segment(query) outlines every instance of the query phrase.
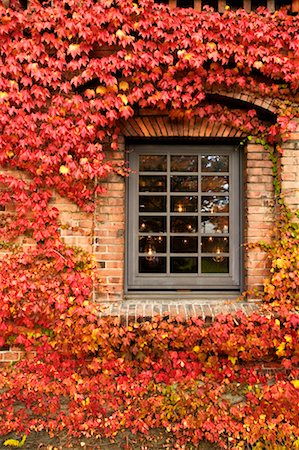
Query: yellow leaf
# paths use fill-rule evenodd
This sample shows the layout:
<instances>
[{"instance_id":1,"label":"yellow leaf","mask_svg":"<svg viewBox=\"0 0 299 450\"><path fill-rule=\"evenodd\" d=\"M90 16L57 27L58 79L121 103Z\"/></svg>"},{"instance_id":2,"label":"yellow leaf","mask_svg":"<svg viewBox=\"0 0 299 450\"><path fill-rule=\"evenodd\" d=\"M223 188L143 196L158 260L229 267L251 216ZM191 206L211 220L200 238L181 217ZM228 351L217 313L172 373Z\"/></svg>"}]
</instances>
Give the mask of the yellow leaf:
<instances>
[{"instance_id":1,"label":"yellow leaf","mask_svg":"<svg viewBox=\"0 0 299 450\"><path fill-rule=\"evenodd\" d=\"M116 31L116 37L118 37L120 39L124 37L125 35L125 33L121 30L120 29Z\"/></svg>"},{"instance_id":2,"label":"yellow leaf","mask_svg":"<svg viewBox=\"0 0 299 450\"><path fill-rule=\"evenodd\" d=\"M235 365L237 360L237 357L228 356L228 360L232 362L233 365Z\"/></svg>"},{"instance_id":3,"label":"yellow leaf","mask_svg":"<svg viewBox=\"0 0 299 450\"><path fill-rule=\"evenodd\" d=\"M184 59L186 60L190 60L191 59L193 55L189 53L185 53L187 54L184 54Z\"/></svg>"},{"instance_id":4,"label":"yellow leaf","mask_svg":"<svg viewBox=\"0 0 299 450\"><path fill-rule=\"evenodd\" d=\"M292 380L291 382L296 389L299 389L299 380ZM299 444L299 439L298 442ZM298 447L299 449L299 446Z\"/></svg>"},{"instance_id":5,"label":"yellow leaf","mask_svg":"<svg viewBox=\"0 0 299 450\"><path fill-rule=\"evenodd\" d=\"M75 51L79 48L79 44L70 44L69 47L69 52L71 52Z\"/></svg>"},{"instance_id":6,"label":"yellow leaf","mask_svg":"<svg viewBox=\"0 0 299 450\"><path fill-rule=\"evenodd\" d=\"M284 356L285 354L285 344L284 342L280 344L277 348L276 352L277 356Z\"/></svg>"},{"instance_id":7,"label":"yellow leaf","mask_svg":"<svg viewBox=\"0 0 299 450\"><path fill-rule=\"evenodd\" d=\"M259 69L263 67L263 65L264 65L262 61L255 61L253 65L253 66L255 69Z\"/></svg>"},{"instance_id":8,"label":"yellow leaf","mask_svg":"<svg viewBox=\"0 0 299 450\"><path fill-rule=\"evenodd\" d=\"M275 324L280 327L280 321L277 319L275 319Z\"/></svg>"},{"instance_id":9,"label":"yellow leaf","mask_svg":"<svg viewBox=\"0 0 299 450\"><path fill-rule=\"evenodd\" d=\"M8 93L3 91L0 91L0 100L2 98L6 98L8 95Z\"/></svg>"},{"instance_id":10,"label":"yellow leaf","mask_svg":"<svg viewBox=\"0 0 299 450\"><path fill-rule=\"evenodd\" d=\"M201 348L197 345L193 347L193 351L196 353L199 353L200 349Z\"/></svg>"},{"instance_id":11,"label":"yellow leaf","mask_svg":"<svg viewBox=\"0 0 299 450\"><path fill-rule=\"evenodd\" d=\"M90 398L88 397L84 400L82 400L82 405L84 406L88 406L90 402Z\"/></svg>"},{"instance_id":12,"label":"yellow leaf","mask_svg":"<svg viewBox=\"0 0 299 450\"><path fill-rule=\"evenodd\" d=\"M10 439L6 440L3 444L5 446L18 447L22 447L24 444L26 440L27 436L25 435L24 435L21 441L19 441L15 439Z\"/></svg>"},{"instance_id":13,"label":"yellow leaf","mask_svg":"<svg viewBox=\"0 0 299 450\"><path fill-rule=\"evenodd\" d=\"M126 95L122 94L118 94L118 97L121 98L122 101L124 105L127 105L128 104L128 100Z\"/></svg>"},{"instance_id":14,"label":"yellow leaf","mask_svg":"<svg viewBox=\"0 0 299 450\"><path fill-rule=\"evenodd\" d=\"M96 89L96 93L99 94L103 95L104 94L105 94L107 90L105 86L98 86Z\"/></svg>"},{"instance_id":15,"label":"yellow leaf","mask_svg":"<svg viewBox=\"0 0 299 450\"><path fill-rule=\"evenodd\" d=\"M289 343L292 342L292 336L288 335L285 335L284 338L286 341L287 342Z\"/></svg>"},{"instance_id":16,"label":"yellow leaf","mask_svg":"<svg viewBox=\"0 0 299 450\"><path fill-rule=\"evenodd\" d=\"M207 47L212 50L216 48L217 46L215 42L209 42L208 44L207 42Z\"/></svg>"},{"instance_id":17,"label":"yellow leaf","mask_svg":"<svg viewBox=\"0 0 299 450\"><path fill-rule=\"evenodd\" d=\"M119 88L124 91L128 90L129 89L129 85L128 82L124 81L121 81L119 84Z\"/></svg>"},{"instance_id":18,"label":"yellow leaf","mask_svg":"<svg viewBox=\"0 0 299 450\"><path fill-rule=\"evenodd\" d=\"M14 155L15 154L11 151L6 151L6 155L10 158L12 158Z\"/></svg>"},{"instance_id":19,"label":"yellow leaf","mask_svg":"<svg viewBox=\"0 0 299 450\"><path fill-rule=\"evenodd\" d=\"M274 259L273 264L275 264L277 268L282 269L287 267L286 262L283 258L279 258L275 260Z\"/></svg>"},{"instance_id":20,"label":"yellow leaf","mask_svg":"<svg viewBox=\"0 0 299 450\"><path fill-rule=\"evenodd\" d=\"M60 167L59 172L62 174L68 174L69 172L69 168L63 165L61 166Z\"/></svg>"}]
</instances>

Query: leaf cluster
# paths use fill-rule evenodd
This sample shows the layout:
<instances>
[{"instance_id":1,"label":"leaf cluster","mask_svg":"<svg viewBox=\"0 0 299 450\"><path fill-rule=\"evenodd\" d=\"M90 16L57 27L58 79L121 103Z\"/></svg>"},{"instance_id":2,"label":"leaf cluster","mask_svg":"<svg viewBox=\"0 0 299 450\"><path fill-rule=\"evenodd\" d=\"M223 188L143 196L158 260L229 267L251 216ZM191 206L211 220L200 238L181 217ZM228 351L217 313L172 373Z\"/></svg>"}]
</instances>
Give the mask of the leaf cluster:
<instances>
[{"instance_id":1,"label":"leaf cluster","mask_svg":"<svg viewBox=\"0 0 299 450\"><path fill-rule=\"evenodd\" d=\"M291 450L297 448L299 425L296 405L299 401L298 340L299 321L297 315L285 311L279 318L255 313L248 317L240 313L235 316L218 316L211 326L207 327L197 318L184 323L178 318L156 318L151 322L134 323L123 327L115 318L98 319L92 334L81 333L81 341L85 354L79 353L78 327L76 321L72 325L74 332L74 345L63 346L65 337L58 333L49 335L50 346L38 344L36 356L23 360L13 367L0 369L0 394L2 409L0 420L0 434L21 433L44 430L51 434L66 430L72 436L93 436L115 438L126 429L146 436L154 429L165 430L172 438L174 447L195 446L203 439L216 443L222 448L239 449L249 444L258 449L269 444L278 449L280 444ZM273 378L262 368L265 361L273 363L281 360L285 369ZM85 315L85 328L88 329L88 320Z\"/></svg>"}]
</instances>

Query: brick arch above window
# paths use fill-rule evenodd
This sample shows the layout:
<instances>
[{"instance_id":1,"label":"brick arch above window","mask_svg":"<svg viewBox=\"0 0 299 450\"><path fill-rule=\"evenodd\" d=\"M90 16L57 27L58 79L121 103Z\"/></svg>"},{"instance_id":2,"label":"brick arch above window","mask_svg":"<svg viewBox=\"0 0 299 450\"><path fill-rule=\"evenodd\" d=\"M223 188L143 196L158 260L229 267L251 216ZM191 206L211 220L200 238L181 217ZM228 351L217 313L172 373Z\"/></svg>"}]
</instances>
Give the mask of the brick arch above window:
<instances>
[{"instance_id":1,"label":"brick arch above window","mask_svg":"<svg viewBox=\"0 0 299 450\"><path fill-rule=\"evenodd\" d=\"M244 132L218 122L212 122L207 118L192 117L191 119L176 119L170 118L167 111L145 109L138 112L135 116L127 120L122 120L121 123L122 134L126 137L143 137L147 138L170 137L184 137L195 138L199 137L206 138L241 138L247 136ZM215 101L232 108L256 109L261 120L270 123L274 123L276 118L277 109L275 105L275 99L267 98L260 98L252 94L240 92L213 91L207 93L207 98L213 102Z\"/></svg>"},{"instance_id":2,"label":"brick arch above window","mask_svg":"<svg viewBox=\"0 0 299 450\"><path fill-rule=\"evenodd\" d=\"M156 113L152 112L151 114L146 113L142 113L139 115L121 123L122 133L125 137L142 137L147 138L170 137L184 137L195 138L199 137L214 138L241 138L246 135L243 132L232 127L226 126L217 122L212 122L207 119L195 118L182 120L172 119L166 114L162 115L160 111Z\"/></svg>"},{"instance_id":3,"label":"brick arch above window","mask_svg":"<svg viewBox=\"0 0 299 450\"><path fill-rule=\"evenodd\" d=\"M211 91L209 94L213 97L221 98L224 102L227 101L234 101L241 102L247 105L247 108L250 104L252 108L257 108L263 110L269 114L275 115L277 111L277 107L275 105L276 99L268 98L261 98L253 94L249 93L237 92L239 91L233 92L219 91L215 90L215 92Z\"/></svg>"}]
</instances>

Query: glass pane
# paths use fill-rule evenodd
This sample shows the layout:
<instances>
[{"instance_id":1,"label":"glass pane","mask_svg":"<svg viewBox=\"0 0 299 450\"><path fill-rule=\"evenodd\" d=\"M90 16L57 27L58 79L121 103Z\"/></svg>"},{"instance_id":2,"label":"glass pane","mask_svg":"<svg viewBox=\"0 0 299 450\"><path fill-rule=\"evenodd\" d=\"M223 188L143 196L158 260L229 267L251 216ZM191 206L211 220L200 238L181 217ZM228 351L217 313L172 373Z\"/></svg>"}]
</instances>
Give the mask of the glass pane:
<instances>
[{"instance_id":1,"label":"glass pane","mask_svg":"<svg viewBox=\"0 0 299 450\"><path fill-rule=\"evenodd\" d=\"M202 252L205 253L217 253L215 254L228 253L229 251L229 241L227 237L215 237L212 236L208 237L203 237L202 240Z\"/></svg>"},{"instance_id":2,"label":"glass pane","mask_svg":"<svg viewBox=\"0 0 299 450\"><path fill-rule=\"evenodd\" d=\"M198 210L198 197L196 196L184 196L186 197L180 196L172 196L171 199L171 212L197 212Z\"/></svg>"},{"instance_id":3,"label":"glass pane","mask_svg":"<svg viewBox=\"0 0 299 450\"><path fill-rule=\"evenodd\" d=\"M228 192L229 190L229 177L227 176L222 177L214 176L203 176L202 179L201 188L202 186L202 192Z\"/></svg>"},{"instance_id":4,"label":"glass pane","mask_svg":"<svg viewBox=\"0 0 299 450\"><path fill-rule=\"evenodd\" d=\"M201 258L202 263L202 267L201 269L202 273L228 273L229 271L229 258L227 257L222 257L218 259L216 258L218 257L205 257Z\"/></svg>"},{"instance_id":5,"label":"glass pane","mask_svg":"<svg viewBox=\"0 0 299 450\"><path fill-rule=\"evenodd\" d=\"M166 217L142 216L144 217L139 217L139 231L142 232L165 232L166 230Z\"/></svg>"},{"instance_id":6,"label":"glass pane","mask_svg":"<svg viewBox=\"0 0 299 450\"><path fill-rule=\"evenodd\" d=\"M228 233L229 231L229 218L225 216L210 217L206 216L202 216L201 223L201 232L204 233Z\"/></svg>"},{"instance_id":7,"label":"glass pane","mask_svg":"<svg viewBox=\"0 0 299 450\"><path fill-rule=\"evenodd\" d=\"M171 273L197 273L198 271L198 258L194 257L171 257L170 260L171 269Z\"/></svg>"},{"instance_id":8,"label":"glass pane","mask_svg":"<svg viewBox=\"0 0 299 450\"><path fill-rule=\"evenodd\" d=\"M139 257L139 273L166 273L166 257L159 257L154 256L150 257Z\"/></svg>"},{"instance_id":9,"label":"glass pane","mask_svg":"<svg viewBox=\"0 0 299 450\"><path fill-rule=\"evenodd\" d=\"M177 0L177 7L182 8L194 8L194 0Z\"/></svg>"},{"instance_id":10,"label":"glass pane","mask_svg":"<svg viewBox=\"0 0 299 450\"><path fill-rule=\"evenodd\" d=\"M139 170L142 171L166 171L167 169L167 156L165 155L140 155L139 158Z\"/></svg>"},{"instance_id":11,"label":"glass pane","mask_svg":"<svg viewBox=\"0 0 299 450\"><path fill-rule=\"evenodd\" d=\"M166 190L167 179L166 176L140 176L139 179L139 188L140 192L165 192Z\"/></svg>"},{"instance_id":12,"label":"glass pane","mask_svg":"<svg viewBox=\"0 0 299 450\"><path fill-rule=\"evenodd\" d=\"M228 212L229 210L229 197L227 196L220 197L214 196L207 196L202 198L201 212L206 212L215 213Z\"/></svg>"},{"instance_id":13,"label":"glass pane","mask_svg":"<svg viewBox=\"0 0 299 450\"><path fill-rule=\"evenodd\" d=\"M177 237L172 236L171 239L171 252L176 253L197 253L198 251L198 238L196 237L181 236Z\"/></svg>"},{"instance_id":14,"label":"glass pane","mask_svg":"<svg viewBox=\"0 0 299 450\"><path fill-rule=\"evenodd\" d=\"M176 233L192 233L197 232L198 224L198 218L193 216L189 217L185 217L171 217L171 232Z\"/></svg>"},{"instance_id":15,"label":"glass pane","mask_svg":"<svg viewBox=\"0 0 299 450\"><path fill-rule=\"evenodd\" d=\"M196 176L171 176L171 191L174 192L198 192L198 177Z\"/></svg>"},{"instance_id":16,"label":"glass pane","mask_svg":"<svg viewBox=\"0 0 299 450\"><path fill-rule=\"evenodd\" d=\"M157 253L165 253L166 251L166 237L164 236L141 236L143 237L139 237L139 251L142 253L154 254Z\"/></svg>"},{"instance_id":17,"label":"glass pane","mask_svg":"<svg viewBox=\"0 0 299 450\"><path fill-rule=\"evenodd\" d=\"M174 172L197 172L198 170L198 157L196 156L187 156L183 155L185 156L171 156L171 171Z\"/></svg>"},{"instance_id":18,"label":"glass pane","mask_svg":"<svg viewBox=\"0 0 299 450\"><path fill-rule=\"evenodd\" d=\"M201 163L201 167L203 172L228 172L229 170L229 157L227 156L213 155L204 155L206 156L202 156Z\"/></svg>"},{"instance_id":19,"label":"glass pane","mask_svg":"<svg viewBox=\"0 0 299 450\"><path fill-rule=\"evenodd\" d=\"M139 199L139 211L142 212L166 212L166 197L164 196L140 196Z\"/></svg>"}]
</instances>

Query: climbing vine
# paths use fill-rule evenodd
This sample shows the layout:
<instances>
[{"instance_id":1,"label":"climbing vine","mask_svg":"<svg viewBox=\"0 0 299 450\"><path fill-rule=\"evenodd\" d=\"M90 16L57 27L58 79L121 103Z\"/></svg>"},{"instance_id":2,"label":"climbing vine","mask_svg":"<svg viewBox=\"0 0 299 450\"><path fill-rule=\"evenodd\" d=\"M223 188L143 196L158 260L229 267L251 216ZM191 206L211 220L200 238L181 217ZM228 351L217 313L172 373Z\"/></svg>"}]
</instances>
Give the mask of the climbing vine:
<instances>
[{"instance_id":1,"label":"climbing vine","mask_svg":"<svg viewBox=\"0 0 299 450\"><path fill-rule=\"evenodd\" d=\"M282 143L295 128L294 118L298 113L294 106L299 84L298 59L298 18L282 10L273 14L264 9L250 13L226 10L222 15L207 9L200 13L186 9L170 10L149 0L89 1L56 0L52 6L43 7L37 2L31 2L27 10L0 7L0 164L1 248L4 256L0 262L0 346L17 346L37 356L0 372L1 401L6 413L0 417L0 433L62 430L67 428L73 434L100 434L112 437L123 428L146 433L150 428L163 427L176 437L178 447L204 438L224 446L234 445L242 449L247 441L258 446L270 442L287 440L288 448L298 448L298 417L290 411L290 405L298 403L298 320L296 315L280 310L279 317L221 318L207 331L201 322L185 325L161 319L156 322L123 327L116 320L99 318L100 306L92 303L94 264L91 256L78 249L67 247L61 239L59 211L53 204L53 191L65 196L87 212L93 211L95 195L104 191L98 181L118 169L106 156L108 150L117 150L121 123L145 108L169 112L170 117L178 119L200 117L236 128L260 141L270 151L275 146L277 152L270 155L277 171L276 157L282 152ZM270 256L272 266L269 279L265 284L263 299L275 306L298 306L298 227L281 200L278 173L274 172L275 189L280 211L277 224L278 238L271 244L259 244ZM271 123L260 116L260 110L243 106L228 108L221 99L244 90L258 101L271 99L274 106ZM274 387L253 368L242 367L253 359L279 360L287 371ZM236 406L225 397L229 381L236 383L241 405ZM26 252L18 245L24 236L32 244ZM223 415L217 416L215 406L218 401ZM192 401L195 392L199 402Z\"/></svg>"}]
</instances>

